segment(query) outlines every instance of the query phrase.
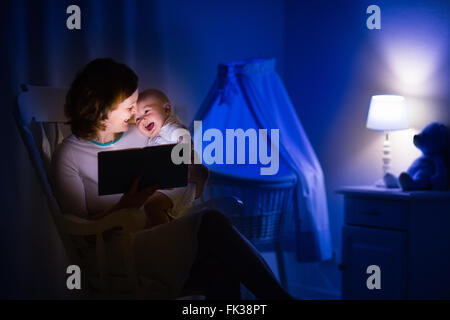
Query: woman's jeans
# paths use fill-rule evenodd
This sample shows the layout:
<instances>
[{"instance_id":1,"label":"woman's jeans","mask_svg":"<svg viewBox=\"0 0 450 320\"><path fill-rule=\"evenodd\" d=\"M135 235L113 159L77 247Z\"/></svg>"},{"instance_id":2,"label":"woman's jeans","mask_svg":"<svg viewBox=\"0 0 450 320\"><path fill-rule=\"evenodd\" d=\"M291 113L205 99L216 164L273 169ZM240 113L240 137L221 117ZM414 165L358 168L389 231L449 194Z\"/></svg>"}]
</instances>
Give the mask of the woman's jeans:
<instances>
[{"instance_id":1,"label":"woman's jeans","mask_svg":"<svg viewBox=\"0 0 450 320\"><path fill-rule=\"evenodd\" d=\"M204 213L198 232L198 253L191 269L190 276L184 285L184 293L200 292L204 294L207 299L215 300L226 299L241 299L240 285L242 283L259 299L293 299L290 295L282 288L264 259L252 244L231 224L230 220L218 211L209 210Z\"/></svg>"}]
</instances>

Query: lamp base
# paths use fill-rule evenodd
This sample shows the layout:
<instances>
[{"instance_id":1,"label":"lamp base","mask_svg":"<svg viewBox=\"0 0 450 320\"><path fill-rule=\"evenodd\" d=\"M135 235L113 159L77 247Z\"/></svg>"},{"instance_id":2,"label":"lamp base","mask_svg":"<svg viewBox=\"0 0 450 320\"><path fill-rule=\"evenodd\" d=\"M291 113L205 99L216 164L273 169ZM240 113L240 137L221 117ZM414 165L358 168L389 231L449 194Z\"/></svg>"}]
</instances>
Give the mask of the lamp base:
<instances>
[{"instance_id":1,"label":"lamp base","mask_svg":"<svg viewBox=\"0 0 450 320\"><path fill-rule=\"evenodd\" d=\"M391 173L386 173L383 178L378 180L374 183L376 187L390 189L399 189L400 187L397 180L396 176Z\"/></svg>"},{"instance_id":2,"label":"lamp base","mask_svg":"<svg viewBox=\"0 0 450 320\"><path fill-rule=\"evenodd\" d=\"M397 178L391 173L391 153L390 149L391 149L389 138L389 134L386 132L384 141L383 146L383 159L382 157L383 165L382 170L383 174L383 178L376 181L375 184L376 187L390 189L395 189L399 187Z\"/></svg>"},{"instance_id":3,"label":"lamp base","mask_svg":"<svg viewBox=\"0 0 450 320\"><path fill-rule=\"evenodd\" d=\"M387 187L383 179L380 179L378 180L373 184L377 187L380 188L387 188Z\"/></svg>"}]
</instances>

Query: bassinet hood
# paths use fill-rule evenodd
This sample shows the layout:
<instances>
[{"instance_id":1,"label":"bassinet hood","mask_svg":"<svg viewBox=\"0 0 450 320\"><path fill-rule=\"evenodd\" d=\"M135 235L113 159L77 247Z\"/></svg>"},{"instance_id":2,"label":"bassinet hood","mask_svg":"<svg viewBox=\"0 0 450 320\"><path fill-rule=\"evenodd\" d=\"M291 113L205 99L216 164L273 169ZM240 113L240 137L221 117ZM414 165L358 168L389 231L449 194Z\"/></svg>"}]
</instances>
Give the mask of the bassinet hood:
<instances>
[{"instance_id":1,"label":"bassinet hood","mask_svg":"<svg viewBox=\"0 0 450 320\"><path fill-rule=\"evenodd\" d=\"M297 179L297 185L294 194L291 219L298 219L301 227L290 237L296 245L297 256L300 261L317 261L331 258L332 252L325 187L322 169L283 84L275 69L276 59L253 59L242 61L237 61L219 65L217 78L193 121L201 121L202 134L212 128L222 131L224 151L226 146L226 129L252 129L258 132L262 129L266 129L269 136L268 150L272 142L276 142L271 130L278 130L279 146L275 143L279 152L279 171L274 175L261 175L260 167L268 167L263 164L248 164L250 153L255 152L246 145L245 164L207 164L213 171L232 176L250 178L261 182L279 179ZM202 152L204 147L211 142L203 142L204 146L199 146L195 141L204 141L205 137L194 131L194 141L197 152ZM190 129L194 128L193 122Z\"/></svg>"}]
</instances>

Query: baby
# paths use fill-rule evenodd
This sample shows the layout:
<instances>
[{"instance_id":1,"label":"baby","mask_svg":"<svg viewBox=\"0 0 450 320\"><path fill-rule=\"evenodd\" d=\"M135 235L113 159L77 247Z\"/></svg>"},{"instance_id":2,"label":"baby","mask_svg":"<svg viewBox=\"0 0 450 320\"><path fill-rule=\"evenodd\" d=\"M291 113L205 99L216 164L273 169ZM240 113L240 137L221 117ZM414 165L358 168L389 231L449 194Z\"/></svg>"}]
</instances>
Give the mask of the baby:
<instances>
[{"instance_id":1,"label":"baby","mask_svg":"<svg viewBox=\"0 0 450 320\"><path fill-rule=\"evenodd\" d=\"M135 120L137 128L144 136L148 137L148 145L151 146L155 145L192 142L189 132L180 122L174 113L172 106L168 98L162 91L155 89L148 89L140 92L137 104L137 112L135 116ZM184 187L169 189L162 189L155 192L147 201L144 206L149 227L164 223L181 216L187 212L195 199L201 196L208 177L208 169L203 165L198 165L190 164L188 172L188 186Z\"/></svg>"}]
</instances>

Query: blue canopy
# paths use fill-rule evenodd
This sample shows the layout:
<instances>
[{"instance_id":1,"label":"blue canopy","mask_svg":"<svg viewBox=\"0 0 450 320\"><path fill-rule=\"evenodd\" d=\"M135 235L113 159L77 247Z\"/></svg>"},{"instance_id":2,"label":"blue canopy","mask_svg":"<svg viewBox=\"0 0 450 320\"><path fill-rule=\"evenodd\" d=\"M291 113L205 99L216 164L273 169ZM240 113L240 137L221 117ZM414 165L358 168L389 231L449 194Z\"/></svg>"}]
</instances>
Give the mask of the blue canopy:
<instances>
[{"instance_id":1,"label":"blue canopy","mask_svg":"<svg viewBox=\"0 0 450 320\"><path fill-rule=\"evenodd\" d=\"M314 261L331 259L332 251L328 217L328 212L323 173L319 162L298 118L292 103L280 78L275 70L275 59L253 59L251 60L233 62L219 65L217 77L208 95L194 119L202 121L203 132L209 128L215 128L224 133L227 128L257 129L266 129L270 134L270 129L279 129L279 138L280 168L276 176L261 175L257 168L262 165L211 165L211 169L230 175L248 178L254 175L254 179L267 180L296 175L298 183L295 190L292 211L301 222L290 242L295 241L298 261Z\"/></svg>"}]
</instances>

